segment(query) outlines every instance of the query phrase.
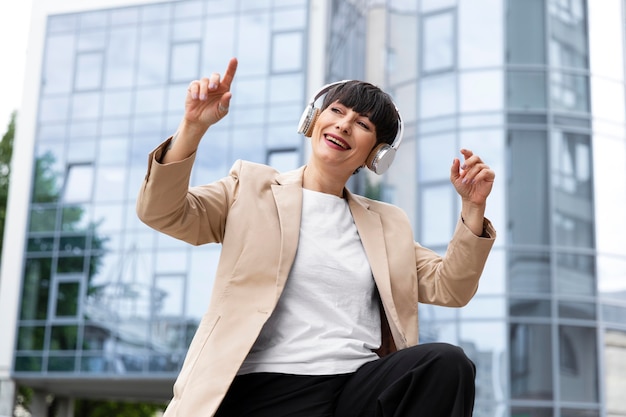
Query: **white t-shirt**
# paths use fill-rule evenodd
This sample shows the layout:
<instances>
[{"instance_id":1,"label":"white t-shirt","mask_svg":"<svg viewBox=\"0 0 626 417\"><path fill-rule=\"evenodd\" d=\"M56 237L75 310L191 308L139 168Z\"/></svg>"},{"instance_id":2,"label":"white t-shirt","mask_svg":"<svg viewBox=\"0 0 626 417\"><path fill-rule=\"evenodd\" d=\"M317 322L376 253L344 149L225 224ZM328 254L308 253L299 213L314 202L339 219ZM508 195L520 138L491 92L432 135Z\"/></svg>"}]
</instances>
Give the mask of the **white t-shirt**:
<instances>
[{"instance_id":1,"label":"white t-shirt","mask_svg":"<svg viewBox=\"0 0 626 417\"><path fill-rule=\"evenodd\" d=\"M380 313L372 273L346 200L336 196L303 189L303 209L297 253L284 290L272 315L268 320L238 374L257 372L275 372L292 374L321 375L339 374L352 372L365 363L379 357L371 350L380 347L381 341Z\"/></svg>"}]
</instances>

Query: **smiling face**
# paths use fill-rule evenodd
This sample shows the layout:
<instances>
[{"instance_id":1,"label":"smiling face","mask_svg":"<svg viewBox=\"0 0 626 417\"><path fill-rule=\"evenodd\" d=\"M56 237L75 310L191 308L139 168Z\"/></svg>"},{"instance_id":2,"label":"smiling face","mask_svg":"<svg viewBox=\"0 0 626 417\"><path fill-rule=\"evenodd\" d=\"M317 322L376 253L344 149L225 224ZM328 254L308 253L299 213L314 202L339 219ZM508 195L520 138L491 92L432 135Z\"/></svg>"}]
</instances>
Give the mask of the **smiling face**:
<instances>
[{"instance_id":1,"label":"smiling face","mask_svg":"<svg viewBox=\"0 0 626 417\"><path fill-rule=\"evenodd\" d=\"M329 104L318 116L311 136L312 146L312 157L323 163L335 168L344 170L350 174L365 164L366 160L376 143L377 138L376 127L368 116L358 113L338 101Z\"/></svg>"}]
</instances>

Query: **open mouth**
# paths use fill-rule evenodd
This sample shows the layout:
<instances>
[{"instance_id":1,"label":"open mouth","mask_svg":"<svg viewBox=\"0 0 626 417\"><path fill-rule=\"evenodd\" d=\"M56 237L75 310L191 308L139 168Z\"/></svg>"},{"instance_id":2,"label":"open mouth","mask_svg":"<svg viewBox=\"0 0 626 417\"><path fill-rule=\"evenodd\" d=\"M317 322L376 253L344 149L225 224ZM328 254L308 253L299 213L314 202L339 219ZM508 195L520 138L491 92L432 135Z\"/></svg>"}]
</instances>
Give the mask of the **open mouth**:
<instances>
[{"instance_id":1,"label":"open mouth","mask_svg":"<svg viewBox=\"0 0 626 417\"><path fill-rule=\"evenodd\" d=\"M345 142L339 138L329 135L324 135L325 139L330 142L343 149L348 150L352 148Z\"/></svg>"}]
</instances>

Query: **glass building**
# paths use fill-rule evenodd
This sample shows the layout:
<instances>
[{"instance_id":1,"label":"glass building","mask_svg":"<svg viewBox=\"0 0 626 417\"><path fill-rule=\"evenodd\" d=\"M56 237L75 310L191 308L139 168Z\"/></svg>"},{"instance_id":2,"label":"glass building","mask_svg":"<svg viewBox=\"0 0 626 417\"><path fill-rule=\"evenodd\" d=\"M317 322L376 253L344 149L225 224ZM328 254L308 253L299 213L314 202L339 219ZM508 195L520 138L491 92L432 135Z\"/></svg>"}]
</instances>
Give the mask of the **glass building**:
<instances>
[{"instance_id":1,"label":"glass building","mask_svg":"<svg viewBox=\"0 0 626 417\"><path fill-rule=\"evenodd\" d=\"M0 291L3 319L0 332L9 336L0 342L0 415L11 415L15 383L35 387L38 401L48 393L67 400L67 415L71 415L71 397L166 401L192 335L208 303L220 246L191 247L147 228L135 216L135 199L147 166L147 153L175 131L181 116L188 81L222 70L231 56L240 58L230 115L210 130L199 151L191 182L204 183L225 176L236 158L271 164L282 171L296 167L306 161L306 142L294 131L310 93L326 82L349 78L367 79L390 91L402 113L406 134L393 166L383 178L364 172L353 178L350 189L400 205L410 215L417 240L443 254L458 217L460 202L449 182L449 165L462 146L479 153L498 174L487 211L499 234L474 300L461 310L420 305L420 342L445 341L462 346L478 366L475 417L626 417L626 207L626 157L624 61L624 5L622 0L191 0L165 2L102 0L89 3L35 0L27 79L38 80L26 89L18 126L12 182L9 209Z\"/></svg>"}]
</instances>

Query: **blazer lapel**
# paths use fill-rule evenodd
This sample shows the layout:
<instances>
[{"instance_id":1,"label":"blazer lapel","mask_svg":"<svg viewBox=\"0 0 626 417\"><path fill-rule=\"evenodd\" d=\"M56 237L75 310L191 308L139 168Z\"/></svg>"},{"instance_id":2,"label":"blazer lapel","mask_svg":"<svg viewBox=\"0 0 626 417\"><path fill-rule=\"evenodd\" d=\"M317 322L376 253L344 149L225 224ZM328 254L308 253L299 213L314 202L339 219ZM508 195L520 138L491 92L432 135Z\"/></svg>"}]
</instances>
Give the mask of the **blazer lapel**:
<instances>
[{"instance_id":1,"label":"blazer lapel","mask_svg":"<svg viewBox=\"0 0 626 417\"><path fill-rule=\"evenodd\" d=\"M278 213L281 237L281 254L279 264L277 279L277 296L282 292L295 257L298 244L302 209L302 179L304 167L278 175L276 179L277 183L271 185Z\"/></svg>"}]
</instances>

